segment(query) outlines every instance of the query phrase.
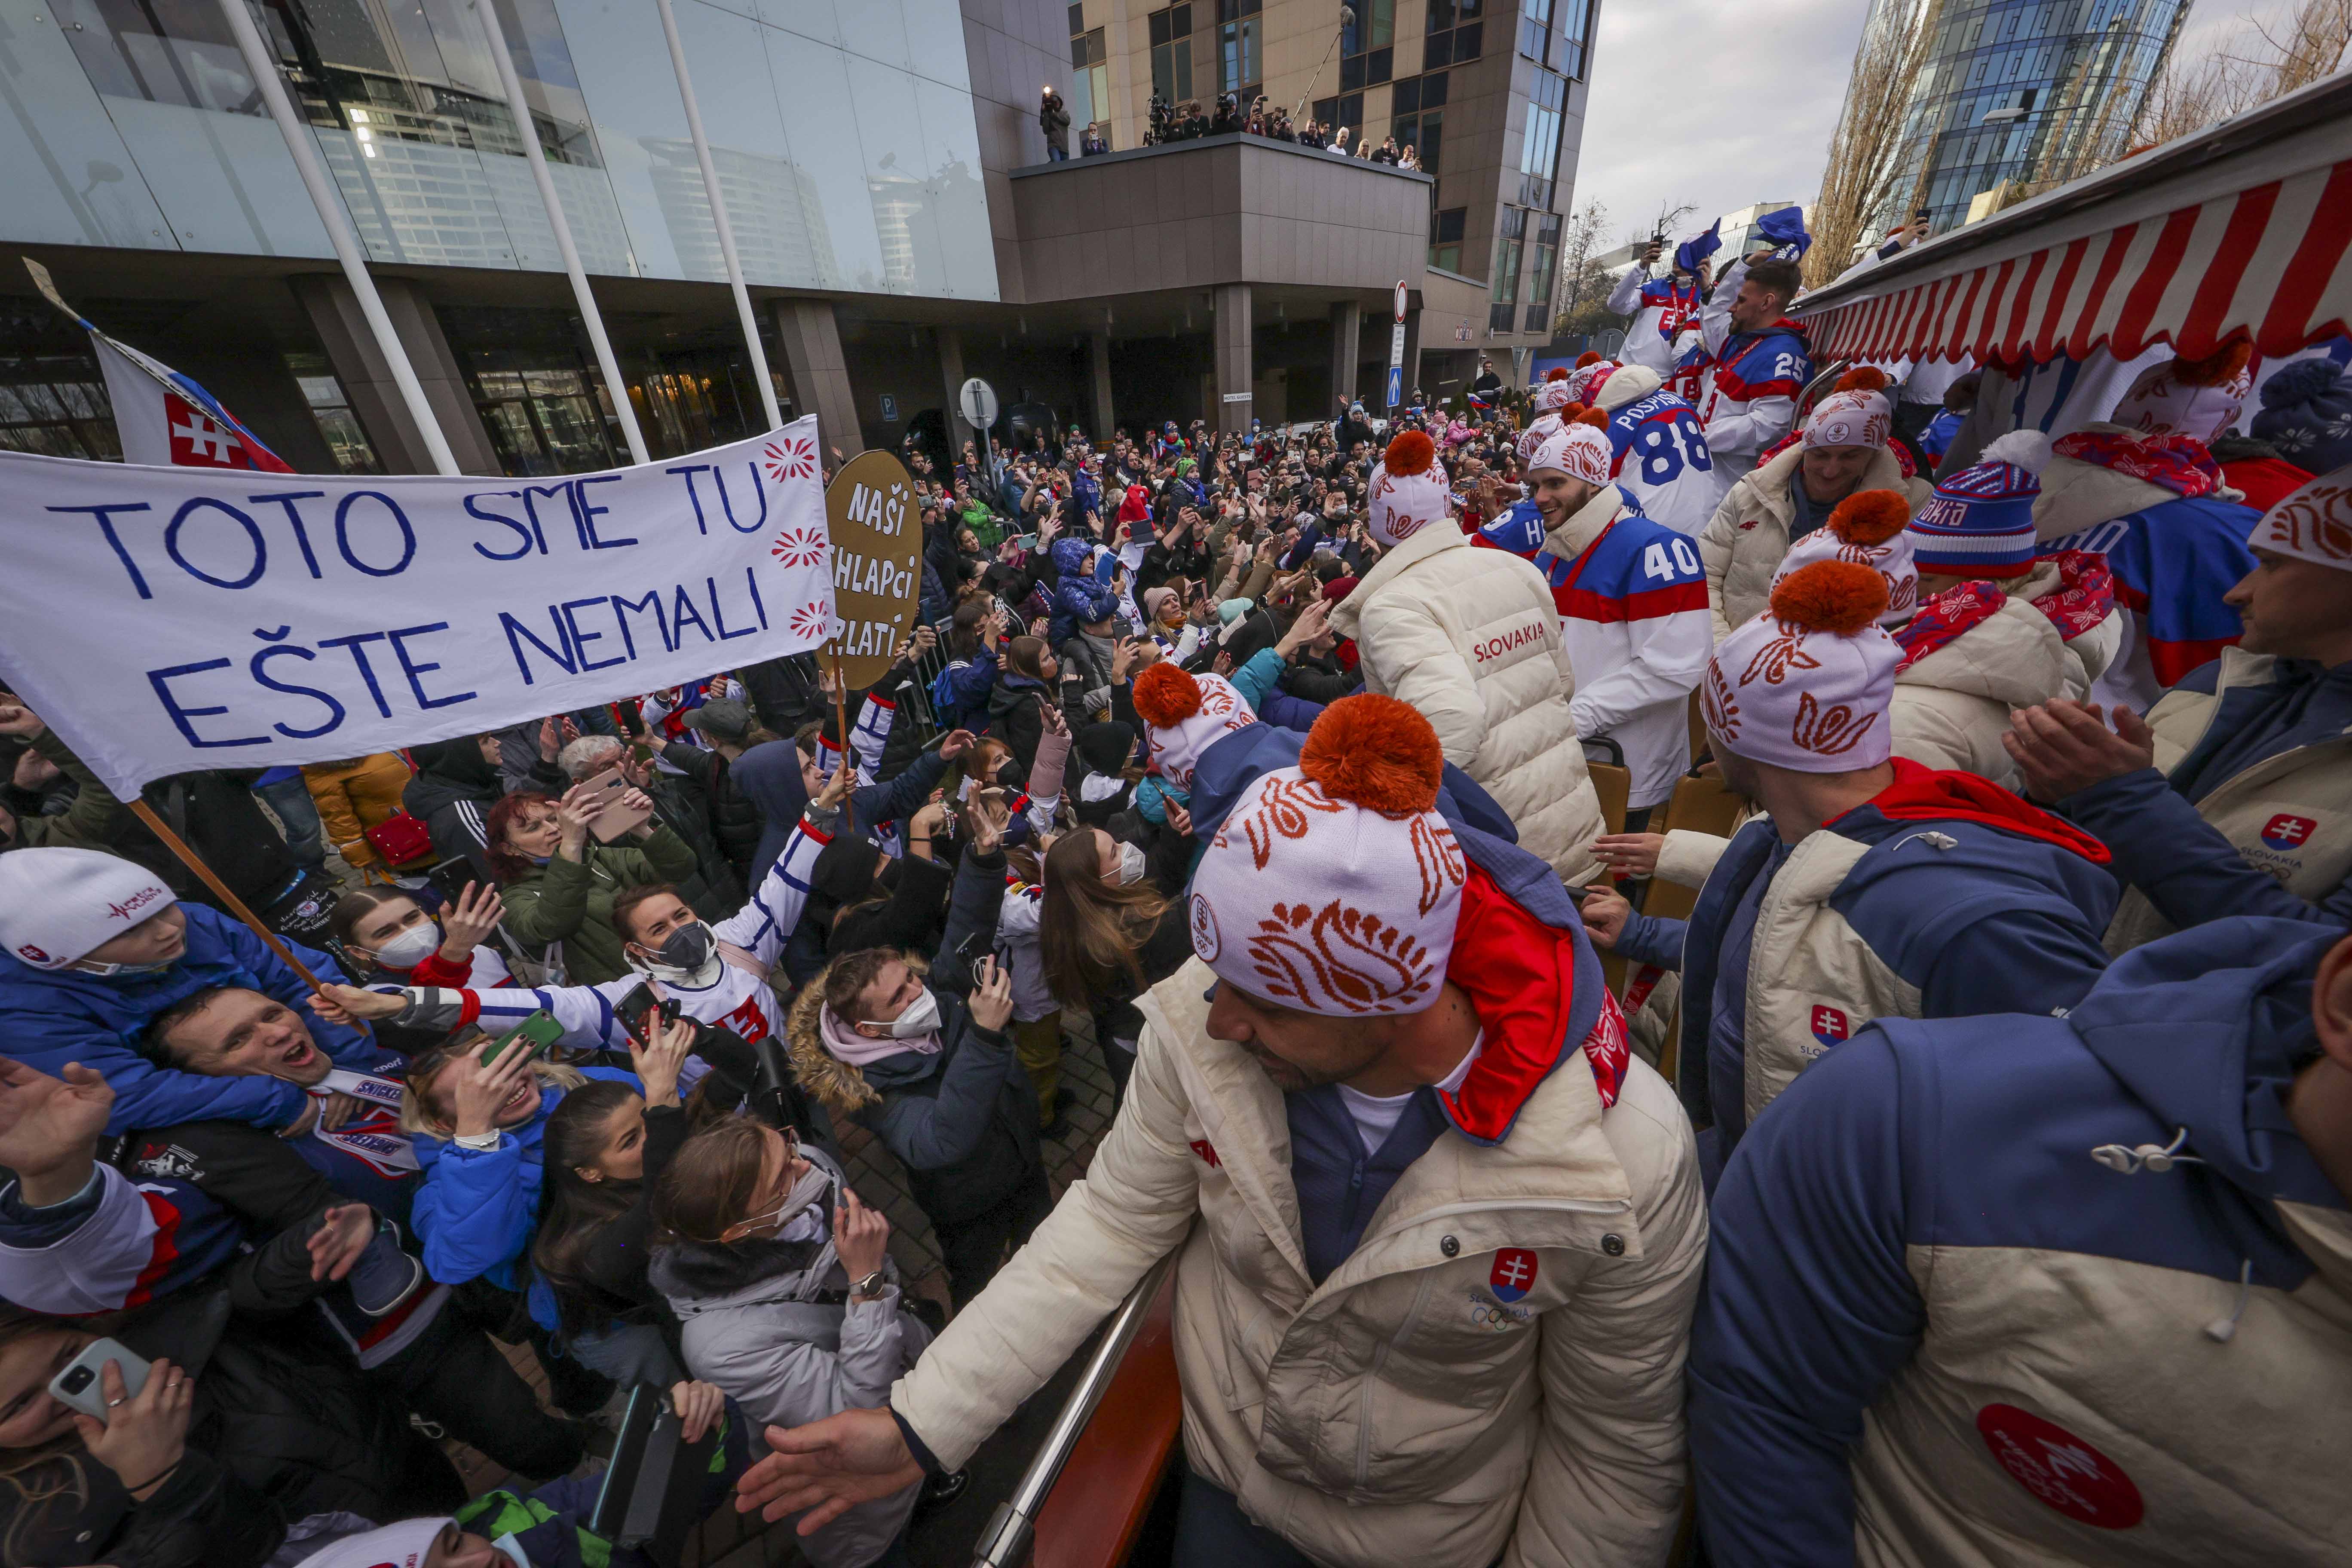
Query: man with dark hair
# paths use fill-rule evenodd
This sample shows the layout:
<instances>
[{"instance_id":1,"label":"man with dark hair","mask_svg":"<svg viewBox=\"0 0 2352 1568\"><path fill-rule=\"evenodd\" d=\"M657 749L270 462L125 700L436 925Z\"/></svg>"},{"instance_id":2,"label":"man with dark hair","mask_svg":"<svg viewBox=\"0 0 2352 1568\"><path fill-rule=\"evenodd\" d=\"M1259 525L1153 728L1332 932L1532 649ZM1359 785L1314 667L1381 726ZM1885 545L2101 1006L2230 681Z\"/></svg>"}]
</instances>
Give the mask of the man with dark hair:
<instances>
[{"instance_id":1,"label":"man with dark hair","mask_svg":"<svg viewBox=\"0 0 2352 1568\"><path fill-rule=\"evenodd\" d=\"M1787 435L1795 422L1797 398L1813 374L1810 350L1801 326L1781 314L1801 288L1798 266L1766 251L1752 255L1727 269L1700 310L1702 342L1683 358L1679 370L1698 374L1697 407L1717 484L1726 494L1738 479L1754 468L1761 453Z\"/></svg>"}]
</instances>

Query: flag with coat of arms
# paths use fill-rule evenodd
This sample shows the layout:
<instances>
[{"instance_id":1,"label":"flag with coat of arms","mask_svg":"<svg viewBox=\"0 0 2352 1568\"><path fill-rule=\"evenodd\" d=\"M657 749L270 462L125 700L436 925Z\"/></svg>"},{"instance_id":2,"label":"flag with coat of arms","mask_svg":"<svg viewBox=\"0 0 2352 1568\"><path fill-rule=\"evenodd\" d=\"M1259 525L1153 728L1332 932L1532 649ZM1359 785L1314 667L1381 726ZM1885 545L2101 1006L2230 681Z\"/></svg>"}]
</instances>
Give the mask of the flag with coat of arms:
<instances>
[{"instance_id":1,"label":"flag with coat of arms","mask_svg":"<svg viewBox=\"0 0 2352 1568\"><path fill-rule=\"evenodd\" d=\"M46 268L27 258L25 263L46 299L88 331L108 389L125 462L133 465L205 467L287 473L295 471L193 379L108 336L68 304L57 291Z\"/></svg>"}]
</instances>

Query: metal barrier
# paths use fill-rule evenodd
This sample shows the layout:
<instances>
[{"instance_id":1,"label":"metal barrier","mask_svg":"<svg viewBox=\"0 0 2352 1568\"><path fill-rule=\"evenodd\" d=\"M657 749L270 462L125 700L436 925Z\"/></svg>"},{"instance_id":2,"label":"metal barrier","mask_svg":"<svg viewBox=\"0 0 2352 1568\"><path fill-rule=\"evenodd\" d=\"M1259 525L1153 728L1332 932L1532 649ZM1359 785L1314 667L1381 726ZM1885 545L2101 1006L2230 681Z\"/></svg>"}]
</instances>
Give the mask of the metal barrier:
<instances>
[{"instance_id":1,"label":"metal barrier","mask_svg":"<svg viewBox=\"0 0 2352 1568\"><path fill-rule=\"evenodd\" d=\"M971 1568L1016 1568L1028 1558L1038 1514L1139 1331L1177 1262L1180 1247L1153 1265L1108 1321L1102 1338L1034 1459L1009 1498L992 1517L976 1547Z\"/></svg>"}]
</instances>

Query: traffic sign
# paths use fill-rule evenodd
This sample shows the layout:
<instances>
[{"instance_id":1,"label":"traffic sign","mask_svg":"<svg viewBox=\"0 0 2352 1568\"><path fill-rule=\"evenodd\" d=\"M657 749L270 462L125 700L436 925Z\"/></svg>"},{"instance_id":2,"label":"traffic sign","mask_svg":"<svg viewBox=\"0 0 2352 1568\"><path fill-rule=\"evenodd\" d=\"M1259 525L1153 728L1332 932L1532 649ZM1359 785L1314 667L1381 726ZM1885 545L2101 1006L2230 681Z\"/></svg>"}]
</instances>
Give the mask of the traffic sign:
<instances>
[{"instance_id":1,"label":"traffic sign","mask_svg":"<svg viewBox=\"0 0 2352 1568\"><path fill-rule=\"evenodd\" d=\"M999 409L998 399L992 386L983 379L973 377L963 383L959 394L959 406L967 423L984 431L996 422Z\"/></svg>"},{"instance_id":2,"label":"traffic sign","mask_svg":"<svg viewBox=\"0 0 2352 1568\"><path fill-rule=\"evenodd\" d=\"M1401 280L1395 285L1393 320L1401 324L1406 319L1408 301L1408 289L1405 280Z\"/></svg>"},{"instance_id":3,"label":"traffic sign","mask_svg":"<svg viewBox=\"0 0 2352 1568\"><path fill-rule=\"evenodd\" d=\"M1387 374L1385 406L1390 409L1396 409L1402 402L1402 365L1391 364Z\"/></svg>"}]
</instances>

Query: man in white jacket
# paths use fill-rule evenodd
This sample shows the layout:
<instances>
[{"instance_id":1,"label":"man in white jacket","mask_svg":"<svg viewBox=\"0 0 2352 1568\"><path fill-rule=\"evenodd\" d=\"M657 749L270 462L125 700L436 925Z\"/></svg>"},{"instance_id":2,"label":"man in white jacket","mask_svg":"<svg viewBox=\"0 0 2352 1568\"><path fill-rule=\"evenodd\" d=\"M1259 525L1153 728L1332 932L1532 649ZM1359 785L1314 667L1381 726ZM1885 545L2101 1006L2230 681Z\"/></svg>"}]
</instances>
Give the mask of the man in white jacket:
<instances>
[{"instance_id":1,"label":"man in white jacket","mask_svg":"<svg viewBox=\"0 0 2352 1568\"><path fill-rule=\"evenodd\" d=\"M1667 279L1653 278L1652 272L1663 252L1663 240L1652 240L1638 261L1620 279L1606 304L1610 312L1635 317L1624 336L1624 361L1663 376L1675 366L1675 341L1684 328L1697 321L1700 304L1698 281L1679 253Z\"/></svg>"},{"instance_id":2,"label":"man in white jacket","mask_svg":"<svg viewBox=\"0 0 2352 1568\"><path fill-rule=\"evenodd\" d=\"M1800 326L1781 314L1799 290L1800 275L1795 262L1759 255L1733 264L1717 283L1701 311L1700 391L1695 399L1717 483L1725 491L1757 465L1760 454L1786 436L1796 422L1796 400L1813 375L1811 350Z\"/></svg>"},{"instance_id":3,"label":"man in white jacket","mask_svg":"<svg viewBox=\"0 0 2352 1568\"><path fill-rule=\"evenodd\" d=\"M1386 1568L1396 1563L1634 1568L1665 1560L1680 1513L1683 1346L1706 1244L1695 1139L1662 1079L1626 1051L1620 1016L1563 889L1531 857L1439 815L1436 735L1402 703L1368 694L1333 703L1307 738L1297 765L1262 773L1209 834L1188 911L1197 961L1153 989L1129 1097L1087 1176L877 1410L851 1411L767 1439L773 1451L741 1483L742 1504L815 1528L844 1508L963 1460L1046 1379L1160 1258L1177 1254L1174 1319L1189 1464L1173 1552L1179 1568Z\"/></svg>"}]
</instances>

